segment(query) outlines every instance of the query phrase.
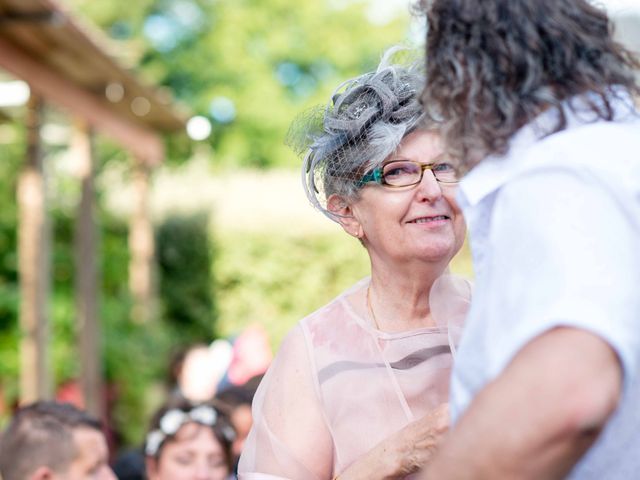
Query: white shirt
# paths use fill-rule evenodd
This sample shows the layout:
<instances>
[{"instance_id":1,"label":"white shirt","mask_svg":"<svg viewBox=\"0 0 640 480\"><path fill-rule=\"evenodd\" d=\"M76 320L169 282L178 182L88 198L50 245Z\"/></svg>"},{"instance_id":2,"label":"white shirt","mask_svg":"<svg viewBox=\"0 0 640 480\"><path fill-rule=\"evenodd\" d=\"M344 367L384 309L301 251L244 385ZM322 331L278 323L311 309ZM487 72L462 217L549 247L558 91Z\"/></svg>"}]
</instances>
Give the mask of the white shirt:
<instances>
[{"instance_id":1,"label":"white shirt","mask_svg":"<svg viewBox=\"0 0 640 480\"><path fill-rule=\"evenodd\" d=\"M454 368L451 389L451 408L454 421L483 386L500 374L515 354L530 340L553 327L571 326L590 331L607 341L620 356L624 372L625 393L618 410L597 442L574 469L570 478L589 479L634 479L640 472L640 360L640 116L632 111L628 100L615 100L616 122L593 121L593 114L567 112L568 128L544 138L556 123L557 111L547 111L515 134L505 157L487 157L461 181L459 199L469 226L477 282L470 311Z\"/></svg>"}]
</instances>

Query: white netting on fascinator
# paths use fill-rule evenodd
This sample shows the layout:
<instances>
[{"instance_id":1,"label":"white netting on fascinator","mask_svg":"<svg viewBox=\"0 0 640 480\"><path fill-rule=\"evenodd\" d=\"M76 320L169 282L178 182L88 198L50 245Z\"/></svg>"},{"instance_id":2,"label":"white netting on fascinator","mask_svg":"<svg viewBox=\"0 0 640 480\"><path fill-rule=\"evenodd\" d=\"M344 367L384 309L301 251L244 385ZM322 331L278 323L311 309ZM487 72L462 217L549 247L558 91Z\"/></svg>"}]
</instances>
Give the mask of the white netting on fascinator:
<instances>
[{"instance_id":1,"label":"white netting on fascinator","mask_svg":"<svg viewBox=\"0 0 640 480\"><path fill-rule=\"evenodd\" d=\"M340 215L327 209L327 200L331 195L336 194L346 199L355 199L363 184L361 180L364 175L379 165L398 148L402 138L415 129L424 116L417 96L424 85L424 74L421 62L415 60L398 62L399 52L410 53L402 47L394 47L385 53L377 70L344 82L335 90L327 107L317 107L299 116L293 123L288 133L286 143L303 158L302 173L303 186L308 198L313 205L333 220Z\"/></svg>"}]
</instances>

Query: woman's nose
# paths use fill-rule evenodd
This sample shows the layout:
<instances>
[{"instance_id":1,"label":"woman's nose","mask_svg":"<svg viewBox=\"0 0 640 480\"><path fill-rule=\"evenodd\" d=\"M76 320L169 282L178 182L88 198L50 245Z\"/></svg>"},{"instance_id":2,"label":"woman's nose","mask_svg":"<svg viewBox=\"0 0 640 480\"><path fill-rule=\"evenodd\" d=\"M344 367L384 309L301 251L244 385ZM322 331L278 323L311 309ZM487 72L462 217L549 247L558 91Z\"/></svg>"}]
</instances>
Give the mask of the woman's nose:
<instances>
[{"instance_id":1,"label":"woman's nose","mask_svg":"<svg viewBox=\"0 0 640 480\"><path fill-rule=\"evenodd\" d=\"M191 471L192 480L213 480L212 472L211 468L205 460L201 462L197 462L193 467Z\"/></svg>"},{"instance_id":2,"label":"woman's nose","mask_svg":"<svg viewBox=\"0 0 640 480\"><path fill-rule=\"evenodd\" d=\"M194 477L194 480L213 480L213 475L210 468L206 468L202 467L197 469L196 474Z\"/></svg>"},{"instance_id":3,"label":"woman's nose","mask_svg":"<svg viewBox=\"0 0 640 480\"><path fill-rule=\"evenodd\" d=\"M436 179L432 170L425 170L421 180L417 187L416 192L420 201L427 201L431 202L442 196L442 191L440 183Z\"/></svg>"}]
</instances>

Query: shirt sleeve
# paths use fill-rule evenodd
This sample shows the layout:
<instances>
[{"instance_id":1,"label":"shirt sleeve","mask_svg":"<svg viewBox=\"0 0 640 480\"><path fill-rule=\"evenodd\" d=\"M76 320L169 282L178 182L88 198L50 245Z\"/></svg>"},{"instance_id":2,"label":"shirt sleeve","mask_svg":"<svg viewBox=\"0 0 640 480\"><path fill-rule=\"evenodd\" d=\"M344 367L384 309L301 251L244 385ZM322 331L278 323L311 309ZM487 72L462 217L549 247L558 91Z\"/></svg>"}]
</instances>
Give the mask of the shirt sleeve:
<instances>
[{"instance_id":1,"label":"shirt sleeve","mask_svg":"<svg viewBox=\"0 0 640 480\"><path fill-rule=\"evenodd\" d=\"M253 425L245 444L239 465L239 480L326 480L332 477L333 463L333 445L321 408L303 333L298 325L286 338L257 391L252 405Z\"/></svg>"},{"instance_id":2,"label":"shirt sleeve","mask_svg":"<svg viewBox=\"0 0 640 480\"><path fill-rule=\"evenodd\" d=\"M626 386L636 371L640 346L640 296L637 289L640 284L640 245L637 227L620 205L621 197L617 191L615 196L592 172L555 168L531 172L509 183L496 198L490 244L495 248L488 270L489 314L505 319L494 333L497 343L494 371L502 369L514 354L531 339L549 329L560 326L569 326L587 330L607 341L617 353L623 367ZM628 201L638 201L629 196Z\"/></svg>"}]
</instances>

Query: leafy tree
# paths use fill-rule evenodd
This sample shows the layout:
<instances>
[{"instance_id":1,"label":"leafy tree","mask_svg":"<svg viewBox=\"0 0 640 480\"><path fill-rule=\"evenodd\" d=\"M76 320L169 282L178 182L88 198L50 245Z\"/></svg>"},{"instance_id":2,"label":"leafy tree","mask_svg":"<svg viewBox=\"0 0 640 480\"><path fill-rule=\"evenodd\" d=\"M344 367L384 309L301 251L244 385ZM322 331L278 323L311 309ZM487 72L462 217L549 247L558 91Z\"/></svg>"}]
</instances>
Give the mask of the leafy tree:
<instances>
[{"instance_id":1,"label":"leafy tree","mask_svg":"<svg viewBox=\"0 0 640 480\"><path fill-rule=\"evenodd\" d=\"M216 165L261 167L298 165L294 156L283 144L283 138L293 117L302 110L325 101L333 87L345 79L374 67L385 47L404 41L407 29L407 17L399 17L383 25L374 24L367 19L368 1L326 0L167 0L113 0L109 1L71 0L76 9L90 17L121 44L120 50L128 61L137 61L139 71L151 81L169 87L193 112L208 116L215 126L209 141L214 148ZM170 154L175 161L183 159L189 144L172 143Z\"/></svg>"},{"instance_id":2,"label":"leafy tree","mask_svg":"<svg viewBox=\"0 0 640 480\"><path fill-rule=\"evenodd\" d=\"M19 166L24 155L20 149L24 141L24 130L14 129L9 125L2 126L18 134L17 142L1 146L0 159L0 201L3 207L0 211L0 389L4 389L13 398L17 392L17 384L6 380L16 376L19 360L17 346L19 337L18 316L19 287L17 280L18 275L17 234L16 224L17 208L15 199L16 185Z\"/></svg>"}]
</instances>

